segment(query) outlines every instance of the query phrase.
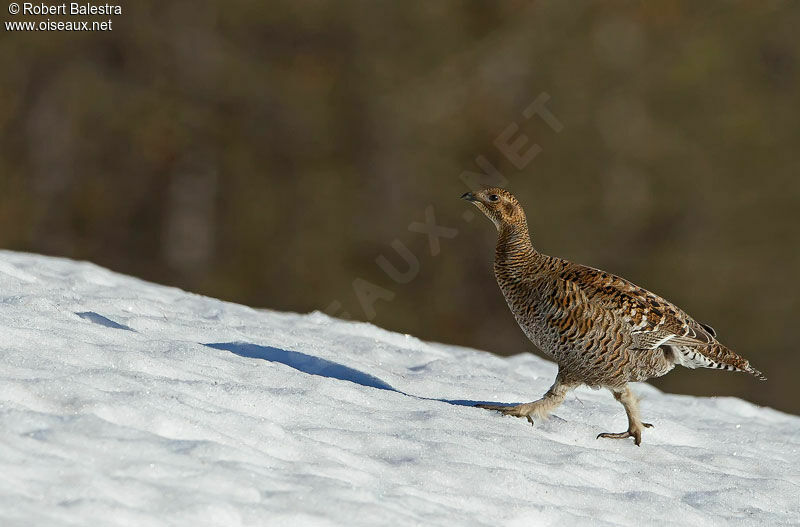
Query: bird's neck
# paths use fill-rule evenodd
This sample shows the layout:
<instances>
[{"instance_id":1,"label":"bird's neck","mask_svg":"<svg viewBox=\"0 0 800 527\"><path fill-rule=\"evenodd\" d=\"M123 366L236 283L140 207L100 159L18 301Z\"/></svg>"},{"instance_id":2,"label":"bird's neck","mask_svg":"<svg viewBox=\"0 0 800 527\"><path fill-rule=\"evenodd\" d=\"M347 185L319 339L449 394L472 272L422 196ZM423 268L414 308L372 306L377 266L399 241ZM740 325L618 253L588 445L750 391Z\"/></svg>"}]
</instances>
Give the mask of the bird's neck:
<instances>
[{"instance_id":1,"label":"bird's neck","mask_svg":"<svg viewBox=\"0 0 800 527\"><path fill-rule=\"evenodd\" d=\"M500 226L496 248L495 257L495 265L503 267L508 266L516 266L526 264L530 264L538 255L537 251L533 247L526 223L523 222L518 224L504 224Z\"/></svg>"}]
</instances>

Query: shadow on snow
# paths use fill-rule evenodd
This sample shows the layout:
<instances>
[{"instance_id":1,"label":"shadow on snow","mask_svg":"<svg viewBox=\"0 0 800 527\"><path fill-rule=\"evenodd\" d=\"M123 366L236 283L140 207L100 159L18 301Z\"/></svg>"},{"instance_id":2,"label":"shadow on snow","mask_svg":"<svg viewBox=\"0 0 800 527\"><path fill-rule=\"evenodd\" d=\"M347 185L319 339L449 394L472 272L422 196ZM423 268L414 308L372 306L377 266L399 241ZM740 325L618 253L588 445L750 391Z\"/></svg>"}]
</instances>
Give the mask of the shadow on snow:
<instances>
[{"instance_id":1,"label":"shadow on snow","mask_svg":"<svg viewBox=\"0 0 800 527\"><path fill-rule=\"evenodd\" d=\"M419 399L437 401L459 406L474 406L478 404L497 404L490 401L482 401L453 399L443 399L414 396L398 390L382 380L374 376L356 369L332 361L303 353L270 346L264 346L242 342L229 342L225 343L209 343L204 345L211 348L227 351L242 357L257 359L280 363L307 374L314 375L351 382L366 387L395 392L400 394Z\"/></svg>"},{"instance_id":2,"label":"shadow on snow","mask_svg":"<svg viewBox=\"0 0 800 527\"><path fill-rule=\"evenodd\" d=\"M499 404L491 401L482 401L459 399L441 399L415 396L398 390L377 377L353 368L331 361L303 353L270 346L264 346L242 342L230 342L228 343L210 343L202 345L216 349L227 351L243 357L281 363L304 373L351 382L366 387L395 392L400 394L419 399L437 401L459 406L475 406L479 404ZM75 312L78 317L108 328L125 330L136 332L132 328L114 321L95 312ZM512 406L516 403L500 403L500 405Z\"/></svg>"},{"instance_id":3,"label":"shadow on snow","mask_svg":"<svg viewBox=\"0 0 800 527\"><path fill-rule=\"evenodd\" d=\"M88 311L86 312L76 312L75 314L81 318L91 322L108 328L125 330L130 331L136 331L126 325L120 324L104 316L92 311Z\"/></svg>"}]
</instances>

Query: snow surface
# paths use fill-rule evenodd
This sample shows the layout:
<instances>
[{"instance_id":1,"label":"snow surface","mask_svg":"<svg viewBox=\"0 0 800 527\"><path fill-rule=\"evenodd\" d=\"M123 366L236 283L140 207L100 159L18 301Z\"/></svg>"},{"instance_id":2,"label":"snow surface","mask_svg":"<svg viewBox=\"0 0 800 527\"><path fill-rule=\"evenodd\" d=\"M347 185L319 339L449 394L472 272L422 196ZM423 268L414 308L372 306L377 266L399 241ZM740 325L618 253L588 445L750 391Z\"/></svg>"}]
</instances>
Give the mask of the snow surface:
<instances>
[{"instance_id":1,"label":"snow surface","mask_svg":"<svg viewBox=\"0 0 800 527\"><path fill-rule=\"evenodd\" d=\"M470 407L475 401L520 402L537 398L551 385L556 369L552 363L528 354L504 359L484 352L426 342L369 325L332 319L319 313L300 315L257 310L126 277L86 263L0 250L0 525L449 525L796 525L800 523L800 418L731 398L700 398L665 394L648 385L637 386L645 419L655 424L638 448L629 440L596 440L597 433L626 428L624 412L607 391L577 390L551 418L532 427L525 421Z\"/></svg>"}]
</instances>

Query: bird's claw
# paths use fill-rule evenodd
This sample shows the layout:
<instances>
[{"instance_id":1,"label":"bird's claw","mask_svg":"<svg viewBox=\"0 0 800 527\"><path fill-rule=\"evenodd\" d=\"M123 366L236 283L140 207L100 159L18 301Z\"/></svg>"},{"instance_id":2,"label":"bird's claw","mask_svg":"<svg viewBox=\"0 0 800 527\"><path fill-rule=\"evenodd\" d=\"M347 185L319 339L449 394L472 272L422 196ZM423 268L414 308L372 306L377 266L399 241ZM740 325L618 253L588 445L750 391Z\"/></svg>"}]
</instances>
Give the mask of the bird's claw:
<instances>
[{"instance_id":1,"label":"bird's claw","mask_svg":"<svg viewBox=\"0 0 800 527\"><path fill-rule=\"evenodd\" d=\"M506 416L511 416L520 418L524 417L533 427L534 422L530 414L521 412L518 406L507 406L483 404L479 404L475 407L498 412Z\"/></svg>"},{"instance_id":2,"label":"bird's claw","mask_svg":"<svg viewBox=\"0 0 800 527\"><path fill-rule=\"evenodd\" d=\"M634 437L634 443L639 447L641 443L641 433L634 432L630 431L619 433L602 433L598 434L597 439L601 438L620 439L624 439L630 437Z\"/></svg>"},{"instance_id":3,"label":"bird's claw","mask_svg":"<svg viewBox=\"0 0 800 527\"><path fill-rule=\"evenodd\" d=\"M602 433L598 434L597 439L602 438L619 439L623 439L627 438L632 437L636 446L641 446L641 428L633 428L625 432L617 433ZM653 425L649 423L641 423L641 426L648 428L653 428Z\"/></svg>"}]
</instances>

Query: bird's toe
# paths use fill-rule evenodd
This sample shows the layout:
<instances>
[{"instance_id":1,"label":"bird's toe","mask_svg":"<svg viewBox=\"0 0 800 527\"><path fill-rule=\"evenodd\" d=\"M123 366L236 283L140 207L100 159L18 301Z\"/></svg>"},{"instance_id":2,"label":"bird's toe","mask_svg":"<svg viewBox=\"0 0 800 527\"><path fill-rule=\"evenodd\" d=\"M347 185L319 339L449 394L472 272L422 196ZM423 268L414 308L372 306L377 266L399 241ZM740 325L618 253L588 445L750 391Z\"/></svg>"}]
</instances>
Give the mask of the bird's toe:
<instances>
[{"instance_id":1,"label":"bird's toe","mask_svg":"<svg viewBox=\"0 0 800 527\"><path fill-rule=\"evenodd\" d=\"M498 405L480 404L475 407L499 412L504 415L522 418L525 417L533 425L533 421L528 405L506 406Z\"/></svg>"},{"instance_id":2,"label":"bird's toe","mask_svg":"<svg viewBox=\"0 0 800 527\"><path fill-rule=\"evenodd\" d=\"M641 443L641 431L637 429L633 430L629 430L625 432L617 433L602 433L598 434L597 439L601 438L618 439L623 439L631 437L634 439L634 443L639 447Z\"/></svg>"},{"instance_id":3,"label":"bird's toe","mask_svg":"<svg viewBox=\"0 0 800 527\"><path fill-rule=\"evenodd\" d=\"M602 433L598 434L597 439L602 438L618 439L622 439L627 438L631 436L631 432L625 431L627 432L615 433Z\"/></svg>"},{"instance_id":4,"label":"bird's toe","mask_svg":"<svg viewBox=\"0 0 800 527\"><path fill-rule=\"evenodd\" d=\"M514 407L512 406L498 405L484 404L476 404L475 407L488 410L502 412Z\"/></svg>"}]
</instances>

